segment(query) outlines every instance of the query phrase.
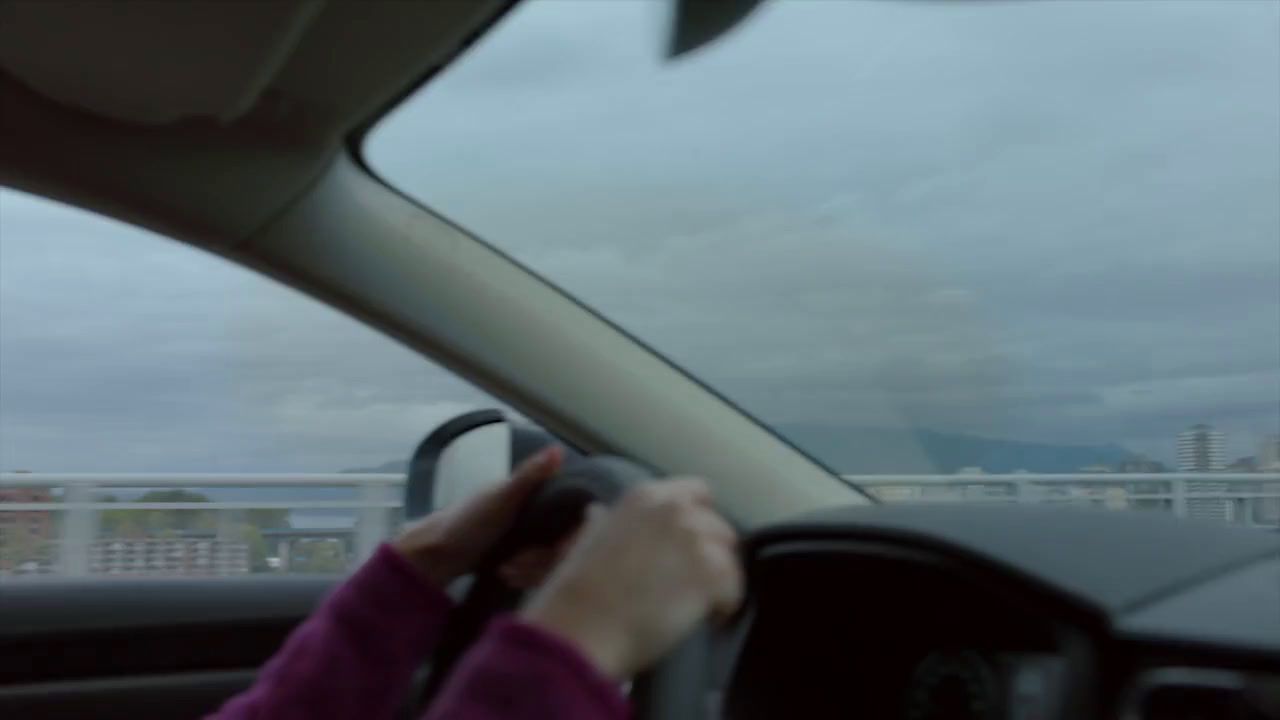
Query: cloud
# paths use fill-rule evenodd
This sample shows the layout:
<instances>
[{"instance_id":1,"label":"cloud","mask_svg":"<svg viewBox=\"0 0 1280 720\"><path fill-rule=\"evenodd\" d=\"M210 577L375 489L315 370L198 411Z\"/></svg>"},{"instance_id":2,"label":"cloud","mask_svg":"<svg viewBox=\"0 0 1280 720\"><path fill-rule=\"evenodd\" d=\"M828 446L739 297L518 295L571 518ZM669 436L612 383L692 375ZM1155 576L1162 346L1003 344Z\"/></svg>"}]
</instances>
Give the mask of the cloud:
<instances>
[{"instance_id":1,"label":"cloud","mask_svg":"<svg viewBox=\"0 0 1280 720\"><path fill-rule=\"evenodd\" d=\"M768 6L737 35L684 61L662 66L647 35L617 32L602 71L556 66L560 74L511 97L490 92L492 79L554 46L556 53L587 52L601 35L554 34L537 22L565 9L546 4L521 8L488 42L484 73L464 63L449 71L370 138L365 153L383 175L590 303L766 420L924 426L1065 442L1123 442L1165 458L1180 427L1203 419L1223 426L1240 455L1280 423L1280 54L1277 5L1185 3L1038 4L780 3ZM615 18L643 10L613 3Z\"/></svg>"},{"instance_id":2,"label":"cloud","mask_svg":"<svg viewBox=\"0 0 1280 720\"><path fill-rule=\"evenodd\" d=\"M1228 432L1231 452L1246 455L1259 434L1280 430L1280 201L1280 6L1273 3L773 3L722 43L671 64L661 58L665 12L659 3L523 3L486 39L373 131L364 152L379 173L575 294L767 422L931 428L1063 443L1119 442L1168 460L1175 433L1193 422L1211 421ZM58 470L334 470L401 457L439 418L493 401L379 334L251 273L129 227L10 192L0 193L0 466Z\"/></svg>"},{"instance_id":3,"label":"cloud","mask_svg":"<svg viewBox=\"0 0 1280 720\"><path fill-rule=\"evenodd\" d=\"M465 383L381 335L301 295L221 259L105 219L12 192L0 193L0 468L54 471L333 471L405 456L430 429L454 414L493 402Z\"/></svg>"}]
</instances>

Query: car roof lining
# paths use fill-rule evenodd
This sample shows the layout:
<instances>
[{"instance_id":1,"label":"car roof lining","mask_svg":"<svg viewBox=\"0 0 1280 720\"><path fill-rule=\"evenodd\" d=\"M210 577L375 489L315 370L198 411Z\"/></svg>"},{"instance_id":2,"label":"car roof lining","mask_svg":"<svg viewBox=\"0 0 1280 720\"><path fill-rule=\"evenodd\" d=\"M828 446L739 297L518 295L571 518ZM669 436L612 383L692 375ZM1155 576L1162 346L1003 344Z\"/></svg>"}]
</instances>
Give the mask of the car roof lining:
<instances>
[{"instance_id":1,"label":"car roof lining","mask_svg":"<svg viewBox=\"0 0 1280 720\"><path fill-rule=\"evenodd\" d=\"M174 3L107 3L81 0L53 2L5 2L0 9L0 62L10 74L46 97L82 111L127 123L164 124L194 117L211 117L227 123L247 113L278 75L326 3L316 0L241 3L204 0Z\"/></svg>"},{"instance_id":2,"label":"car roof lining","mask_svg":"<svg viewBox=\"0 0 1280 720\"><path fill-rule=\"evenodd\" d=\"M72 104L27 81L4 57L28 54L64 55L83 64L84 54L75 51L75 32L64 32L44 47L23 35L24 24L8 22L47 4L28 0L0 0L0 157L0 184L40 194L143 226L200 246L237 246L295 201L341 149L344 138L383 110L388 101L451 60L510 6L510 0L442 0L425 4L382 0L306 3L313 15L284 60L248 108L231 120L215 115L191 115L164 123L142 123L137 115L126 119L87 109L84 97ZM66 11L88 5L120 6L116 3L51 0L49 5ZM146 117L175 116L177 106L153 106L141 111ZM221 108L226 112L244 103L244 93L214 92L221 99L242 95ZM83 25L92 15L62 17L68 24ZM240 82L241 90L262 83L261 77ZM17 37L24 51L10 49L9 37ZM234 16L241 22L252 22L253 15Z\"/></svg>"},{"instance_id":3,"label":"car roof lining","mask_svg":"<svg viewBox=\"0 0 1280 720\"><path fill-rule=\"evenodd\" d=\"M510 4L505 0L441 0L425 3L372 0L356 3L333 0L285 0L249 3L199 0L170 3L104 3L97 0L0 0L0 67L6 75L38 95L79 112L115 122L146 127L164 126L196 120L230 125L268 107L281 123L290 123L306 134L345 135L428 68L453 58L462 38L486 26Z\"/></svg>"}]
</instances>

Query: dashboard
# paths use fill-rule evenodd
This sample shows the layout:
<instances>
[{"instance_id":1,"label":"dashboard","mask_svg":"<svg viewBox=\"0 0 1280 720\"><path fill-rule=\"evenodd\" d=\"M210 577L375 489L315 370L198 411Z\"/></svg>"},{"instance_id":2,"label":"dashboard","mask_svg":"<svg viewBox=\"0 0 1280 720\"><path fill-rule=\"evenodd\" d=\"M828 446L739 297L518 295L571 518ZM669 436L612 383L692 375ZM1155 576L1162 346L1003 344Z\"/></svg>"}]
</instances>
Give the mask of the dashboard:
<instances>
[{"instance_id":1,"label":"dashboard","mask_svg":"<svg viewBox=\"0 0 1280 720\"><path fill-rule=\"evenodd\" d=\"M954 718L981 720L1008 718L1015 720L1032 720L1051 717L1054 708L1060 705L1066 666L1063 659L1051 653L988 653L965 649L947 649L931 651L912 669L906 681L906 687L896 702L902 716L911 720L940 720Z\"/></svg>"},{"instance_id":2,"label":"dashboard","mask_svg":"<svg viewBox=\"0 0 1280 720\"><path fill-rule=\"evenodd\" d=\"M748 544L748 567L751 602L737 633L724 699L725 717L737 719L792 717L903 720L1275 720L1280 718L1280 533L1201 524L1158 516L1030 507L948 506L864 506L820 514L758 533Z\"/></svg>"}]
</instances>

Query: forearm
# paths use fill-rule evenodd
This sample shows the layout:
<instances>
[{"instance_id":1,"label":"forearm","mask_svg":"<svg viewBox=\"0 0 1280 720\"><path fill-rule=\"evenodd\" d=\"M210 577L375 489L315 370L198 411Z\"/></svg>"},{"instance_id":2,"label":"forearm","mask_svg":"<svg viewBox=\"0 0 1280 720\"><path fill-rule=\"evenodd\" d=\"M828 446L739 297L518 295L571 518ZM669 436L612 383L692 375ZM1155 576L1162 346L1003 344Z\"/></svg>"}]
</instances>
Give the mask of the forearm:
<instances>
[{"instance_id":1,"label":"forearm","mask_svg":"<svg viewBox=\"0 0 1280 720\"><path fill-rule=\"evenodd\" d=\"M262 669L254 685L209 717L219 720L281 719L322 717L373 720L389 718L406 696L413 674L438 639L451 604L443 592L431 586L388 546L382 546L355 574L330 595L316 611L292 633L286 643Z\"/></svg>"},{"instance_id":2,"label":"forearm","mask_svg":"<svg viewBox=\"0 0 1280 720\"><path fill-rule=\"evenodd\" d=\"M629 717L629 709L618 685L607 678L572 646L542 630L509 618L495 621L462 660L422 720L623 720Z\"/></svg>"}]
</instances>

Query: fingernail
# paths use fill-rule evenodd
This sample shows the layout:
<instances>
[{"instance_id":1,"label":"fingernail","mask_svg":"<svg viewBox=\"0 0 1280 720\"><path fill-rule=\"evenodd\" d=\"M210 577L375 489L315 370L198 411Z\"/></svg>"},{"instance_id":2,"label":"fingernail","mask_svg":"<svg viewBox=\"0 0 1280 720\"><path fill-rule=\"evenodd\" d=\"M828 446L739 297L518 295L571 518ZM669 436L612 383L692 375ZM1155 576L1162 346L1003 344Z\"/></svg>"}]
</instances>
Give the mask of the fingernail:
<instances>
[{"instance_id":1,"label":"fingernail","mask_svg":"<svg viewBox=\"0 0 1280 720\"><path fill-rule=\"evenodd\" d=\"M540 469L548 464L550 455L550 447L536 451L531 455L523 459L518 465L517 470L527 471Z\"/></svg>"}]
</instances>

